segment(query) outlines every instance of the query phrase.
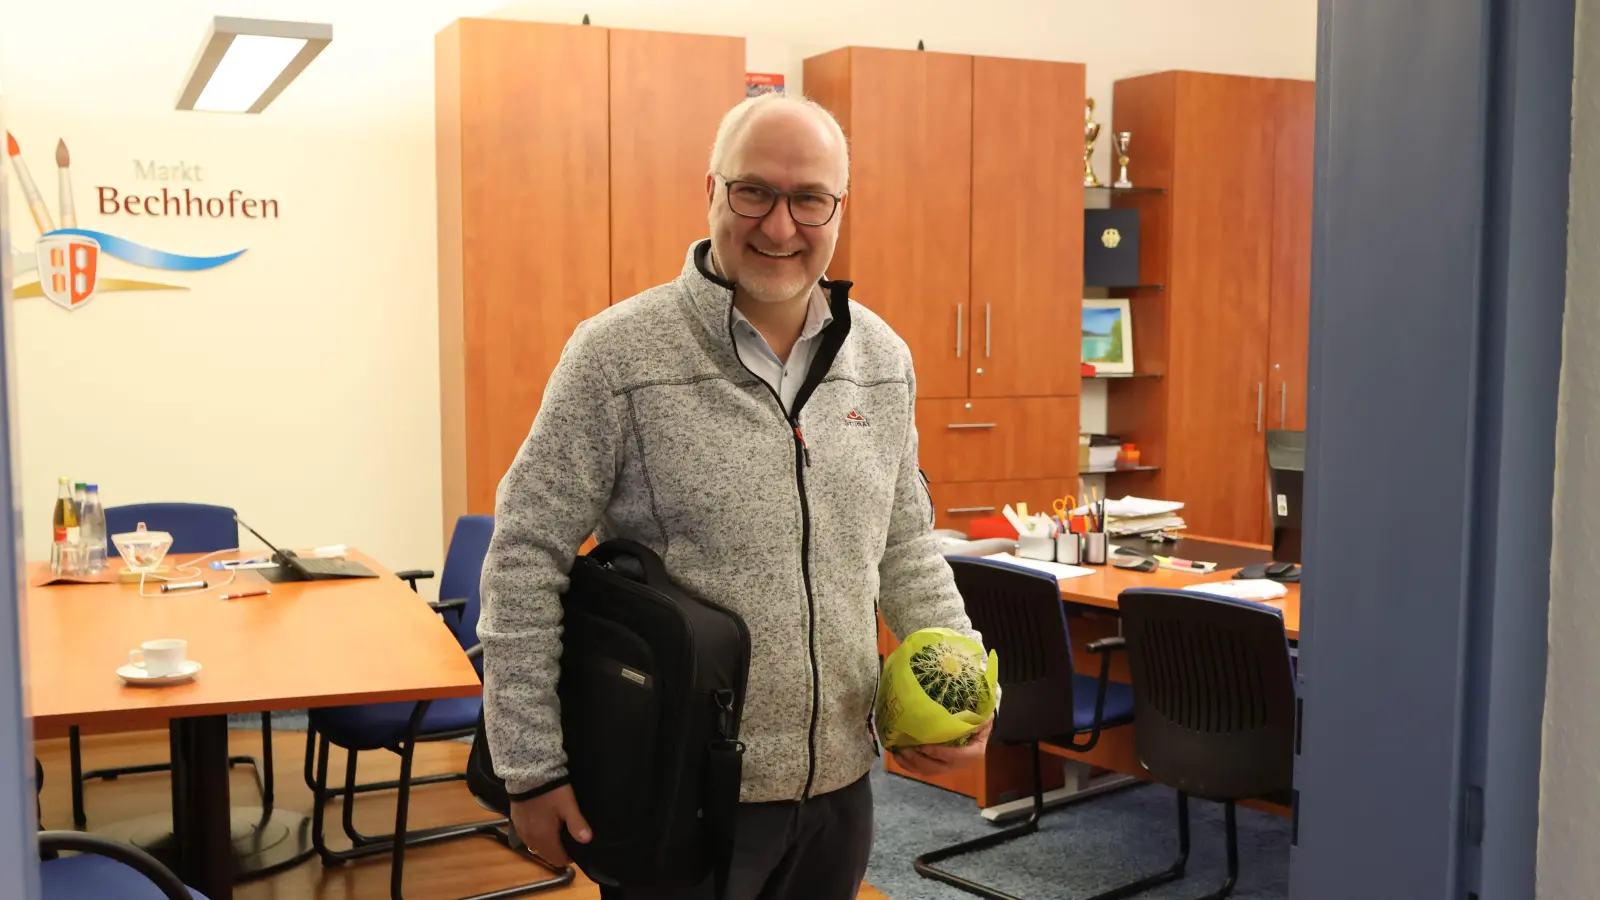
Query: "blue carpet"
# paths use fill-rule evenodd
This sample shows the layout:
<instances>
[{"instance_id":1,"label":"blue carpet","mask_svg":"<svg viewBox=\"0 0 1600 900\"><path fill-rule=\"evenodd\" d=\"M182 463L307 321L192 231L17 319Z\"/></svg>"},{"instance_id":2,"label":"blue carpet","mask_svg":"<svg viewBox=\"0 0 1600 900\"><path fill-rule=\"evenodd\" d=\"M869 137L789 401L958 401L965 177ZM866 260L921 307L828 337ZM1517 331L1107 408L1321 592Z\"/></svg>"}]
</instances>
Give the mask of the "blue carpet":
<instances>
[{"instance_id":1,"label":"blue carpet","mask_svg":"<svg viewBox=\"0 0 1600 900\"><path fill-rule=\"evenodd\" d=\"M1039 832L994 849L946 862L945 867L956 874L1030 900L1077 900L1166 868L1177 853L1175 792L1158 785L1145 785L1046 813ZM873 770L875 842L866 880L893 900L971 900L972 895L916 874L911 861L921 853L994 831L997 827L980 818L972 799L879 770ZM1284 900L1288 897L1289 822L1275 816L1243 808L1238 811L1241 875L1234 897L1240 900ZM1223 814L1220 804L1190 801L1192 849L1186 878L1139 895L1140 900L1184 900L1214 891L1225 877ZM274 731L305 731L305 711L274 712ZM230 715L230 728L245 730L259 728L259 714Z\"/></svg>"},{"instance_id":2,"label":"blue carpet","mask_svg":"<svg viewBox=\"0 0 1600 900\"><path fill-rule=\"evenodd\" d=\"M1165 787L1147 784L1046 813L1038 833L980 853L947 861L943 867L955 874L1030 900L1077 900L1167 868L1177 853L1176 793ZM997 827L980 818L972 799L877 769L872 774L875 808L875 844L866 880L893 900L971 900L972 895L916 874L911 861L921 853L994 831ZM1233 897L1243 900L1282 900L1288 896L1289 822L1271 815L1239 808L1240 880ZM1140 900L1178 900L1203 895L1219 888L1226 874L1222 806L1191 799L1191 851L1187 877L1139 895Z\"/></svg>"}]
</instances>

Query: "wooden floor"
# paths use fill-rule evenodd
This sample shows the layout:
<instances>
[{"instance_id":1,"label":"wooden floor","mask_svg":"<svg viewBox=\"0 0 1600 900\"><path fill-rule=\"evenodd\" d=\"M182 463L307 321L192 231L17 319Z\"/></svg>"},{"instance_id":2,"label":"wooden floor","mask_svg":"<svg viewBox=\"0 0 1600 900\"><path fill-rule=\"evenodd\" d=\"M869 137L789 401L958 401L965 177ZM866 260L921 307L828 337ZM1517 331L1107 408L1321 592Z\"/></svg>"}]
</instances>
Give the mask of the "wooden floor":
<instances>
[{"instance_id":1,"label":"wooden floor","mask_svg":"<svg viewBox=\"0 0 1600 900\"><path fill-rule=\"evenodd\" d=\"M406 900L452 900L541 878L543 870L486 838L468 838L406 852L405 891ZM314 857L289 871L238 886L235 900L364 900L388 896L389 857L385 855L328 870ZM85 785L85 804L90 832L118 821L170 810L170 781L165 773L122 777L115 782L91 781ZM413 789L409 827L420 828L490 819L459 781ZM85 769L157 762L167 760L168 738L165 731L82 738ZM44 829L72 829L67 740L40 740L36 752L46 771L41 803ZM274 733L276 806L310 813L312 796L302 779L305 739L303 732ZM395 799L392 791L359 796L356 802L356 828L366 834L392 831ZM416 754L415 773L460 772L464 767L469 746L453 742L421 745ZM398 776L398 757L383 751L361 754L359 782L385 780ZM253 805L259 796L249 766L235 768L230 789L235 805ZM599 900L598 888L580 874L571 887L536 895L544 900ZM235 731L229 735L232 754L260 754L259 731ZM341 810L337 801L328 807L330 846L349 846L338 823ZM343 773L344 756L336 749L330 760L330 781ZM885 895L863 884L861 900L882 900Z\"/></svg>"}]
</instances>

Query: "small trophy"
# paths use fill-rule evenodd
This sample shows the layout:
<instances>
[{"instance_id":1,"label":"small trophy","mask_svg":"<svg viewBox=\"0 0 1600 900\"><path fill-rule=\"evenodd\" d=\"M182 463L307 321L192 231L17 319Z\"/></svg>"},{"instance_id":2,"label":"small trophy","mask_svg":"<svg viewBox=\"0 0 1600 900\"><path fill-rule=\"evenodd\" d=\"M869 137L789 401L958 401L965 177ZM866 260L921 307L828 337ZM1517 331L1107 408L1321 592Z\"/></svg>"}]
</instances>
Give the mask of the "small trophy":
<instances>
[{"instance_id":1,"label":"small trophy","mask_svg":"<svg viewBox=\"0 0 1600 900\"><path fill-rule=\"evenodd\" d=\"M1115 144L1118 154L1117 160L1119 167L1119 177L1112 185L1116 188L1133 188L1132 184L1128 177L1127 167L1129 162L1128 149L1131 138L1131 132L1121 132L1116 134Z\"/></svg>"},{"instance_id":2,"label":"small trophy","mask_svg":"<svg viewBox=\"0 0 1600 900\"><path fill-rule=\"evenodd\" d=\"M1094 171L1092 158L1094 149L1094 145L1101 128L1100 124L1093 120L1093 116L1095 104L1093 98L1086 98L1085 135L1086 146L1084 160L1084 186L1090 188L1103 186Z\"/></svg>"}]
</instances>

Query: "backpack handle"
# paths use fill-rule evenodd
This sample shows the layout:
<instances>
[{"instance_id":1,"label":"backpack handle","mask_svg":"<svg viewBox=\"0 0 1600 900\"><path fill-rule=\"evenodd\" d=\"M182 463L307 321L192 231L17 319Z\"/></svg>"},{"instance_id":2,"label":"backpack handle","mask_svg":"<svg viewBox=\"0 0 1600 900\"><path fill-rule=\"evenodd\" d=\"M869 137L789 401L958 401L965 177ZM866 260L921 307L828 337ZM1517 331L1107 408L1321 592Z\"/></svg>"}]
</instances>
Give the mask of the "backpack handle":
<instances>
[{"instance_id":1,"label":"backpack handle","mask_svg":"<svg viewBox=\"0 0 1600 900\"><path fill-rule=\"evenodd\" d=\"M659 555L649 547L630 539L616 538L597 545L587 556L600 564L611 564L620 559L627 559L636 563L643 576L642 581L648 586L660 588L671 584L664 564ZM641 580L631 567L618 567L619 571L637 580Z\"/></svg>"}]
</instances>

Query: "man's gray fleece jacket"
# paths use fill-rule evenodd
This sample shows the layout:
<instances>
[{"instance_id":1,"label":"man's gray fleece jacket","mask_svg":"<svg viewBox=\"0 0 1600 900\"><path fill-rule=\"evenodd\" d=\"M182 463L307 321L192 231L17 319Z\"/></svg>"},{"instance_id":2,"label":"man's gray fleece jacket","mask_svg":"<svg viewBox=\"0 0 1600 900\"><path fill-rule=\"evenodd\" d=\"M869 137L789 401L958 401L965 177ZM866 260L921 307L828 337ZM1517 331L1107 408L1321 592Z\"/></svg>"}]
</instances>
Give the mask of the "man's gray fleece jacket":
<instances>
[{"instance_id":1,"label":"man's gray fleece jacket","mask_svg":"<svg viewBox=\"0 0 1600 900\"><path fill-rule=\"evenodd\" d=\"M915 382L909 348L880 318L846 297L850 283L823 281L835 319L824 332L809 374L787 417L774 391L740 362L731 333L732 287L706 264L709 240L691 246L681 275L580 323L565 347L528 436L498 489L495 530L483 571L481 621L487 735L497 770L512 793L526 794L565 783L566 767L556 690L560 667L561 602L576 550L593 531L599 540L627 537L655 549L680 588L730 608L746 620L753 644L740 738L746 743L741 796L745 802L801 799L849 785L869 771L879 750L869 727L878 679L876 611L898 637L925 627L949 627L977 639L933 532L931 501L919 474L914 416Z\"/></svg>"}]
</instances>

